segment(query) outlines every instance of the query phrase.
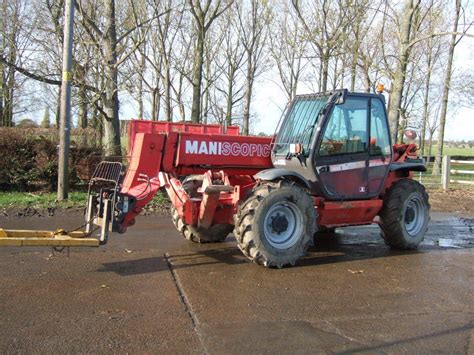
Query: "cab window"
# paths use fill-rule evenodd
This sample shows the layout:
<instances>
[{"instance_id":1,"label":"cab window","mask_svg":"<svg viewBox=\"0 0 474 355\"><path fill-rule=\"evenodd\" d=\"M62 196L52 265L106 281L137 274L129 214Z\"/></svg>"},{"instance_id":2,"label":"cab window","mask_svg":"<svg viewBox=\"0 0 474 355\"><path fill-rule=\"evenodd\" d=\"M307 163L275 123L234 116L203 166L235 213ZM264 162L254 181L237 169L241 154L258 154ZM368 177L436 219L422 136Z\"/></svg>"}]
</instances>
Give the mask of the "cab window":
<instances>
[{"instance_id":1,"label":"cab window","mask_svg":"<svg viewBox=\"0 0 474 355\"><path fill-rule=\"evenodd\" d=\"M368 99L363 97L348 97L343 105L335 105L325 129L324 135L319 150L319 155L324 156L361 153L366 152L368 148L367 121L368 115Z\"/></svg>"},{"instance_id":2,"label":"cab window","mask_svg":"<svg viewBox=\"0 0 474 355\"><path fill-rule=\"evenodd\" d=\"M383 104L380 99L372 99L371 104L371 118L370 141L370 155L381 155L385 156L391 154L389 135L389 132L387 124L386 116Z\"/></svg>"}]
</instances>

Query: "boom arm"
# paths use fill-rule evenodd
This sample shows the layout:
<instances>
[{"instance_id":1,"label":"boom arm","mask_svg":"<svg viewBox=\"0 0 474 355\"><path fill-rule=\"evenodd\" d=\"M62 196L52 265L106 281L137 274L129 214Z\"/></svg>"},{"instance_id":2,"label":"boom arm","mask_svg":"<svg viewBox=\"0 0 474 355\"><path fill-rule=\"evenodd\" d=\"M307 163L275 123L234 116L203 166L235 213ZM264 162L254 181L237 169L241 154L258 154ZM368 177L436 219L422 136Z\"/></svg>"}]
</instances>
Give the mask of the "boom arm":
<instances>
[{"instance_id":1,"label":"boom arm","mask_svg":"<svg viewBox=\"0 0 474 355\"><path fill-rule=\"evenodd\" d=\"M104 234L101 238L102 243L106 243L108 231L125 232L127 228L135 223L135 218L152 199L161 187L166 189L172 203L185 223L198 227L207 228L215 223L231 223L237 204L243 193L255 183L252 176L261 170L272 166L270 155L270 146L271 138L242 136L233 127L224 134L221 126L167 123L147 121L132 121L130 125L129 148L131 148L129 166L122 183L105 191L98 186L91 190L88 209L91 217L97 214L98 218L92 218L93 223L101 226ZM203 182L198 195L192 196L183 188L179 177L194 174L203 175ZM109 203L114 199L113 208Z\"/></svg>"}]
</instances>

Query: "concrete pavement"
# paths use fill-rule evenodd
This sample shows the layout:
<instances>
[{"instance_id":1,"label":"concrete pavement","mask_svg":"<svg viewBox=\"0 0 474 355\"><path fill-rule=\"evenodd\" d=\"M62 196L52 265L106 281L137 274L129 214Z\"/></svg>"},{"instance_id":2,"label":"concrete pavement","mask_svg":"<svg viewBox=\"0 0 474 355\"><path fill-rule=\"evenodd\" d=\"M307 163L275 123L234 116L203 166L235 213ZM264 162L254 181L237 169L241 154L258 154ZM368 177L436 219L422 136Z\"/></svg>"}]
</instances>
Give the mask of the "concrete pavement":
<instances>
[{"instance_id":1,"label":"concrete pavement","mask_svg":"<svg viewBox=\"0 0 474 355\"><path fill-rule=\"evenodd\" d=\"M474 248L473 219L434 213L428 236L418 252L394 252L384 245L375 226L341 229L336 235L320 237L305 258L293 268L267 269L247 262L230 236L225 243L198 245L185 241L174 228L168 217L141 217L125 235L113 235L108 245L100 249L72 250L69 259L65 253L51 255L50 249L24 248L0 248L0 349L4 352L109 352L196 353L351 353L430 353L434 351L474 354ZM73 227L81 223L80 215L66 215L50 218L1 218L0 225L4 228L44 228Z\"/></svg>"}]
</instances>

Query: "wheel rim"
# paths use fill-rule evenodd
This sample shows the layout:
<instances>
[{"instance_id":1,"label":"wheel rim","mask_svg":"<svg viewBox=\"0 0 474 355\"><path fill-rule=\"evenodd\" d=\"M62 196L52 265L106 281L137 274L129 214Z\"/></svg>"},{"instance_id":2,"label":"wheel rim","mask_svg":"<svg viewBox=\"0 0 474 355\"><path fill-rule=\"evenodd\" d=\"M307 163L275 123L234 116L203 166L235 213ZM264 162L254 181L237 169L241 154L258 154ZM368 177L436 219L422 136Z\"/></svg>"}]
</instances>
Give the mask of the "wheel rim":
<instances>
[{"instance_id":1,"label":"wheel rim","mask_svg":"<svg viewBox=\"0 0 474 355\"><path fill-rule=\"evenodd\" d=\"M270 245L278 249L287 249L295 245L301 236L303 228L303 215L298 206L291 202L285 201L273 205L268 211L264 219L264 230L265 236Z\"/></svg>"},{"instance_id":2,"label":"wheel rim","mask_svg":"<svg viewBox=\"0 0 474 355\"><path fill-rule=\"evenodd\" d=\"M404 217L405 229L408 234L413 237L419 234L423 227L425 220L424 208L424 204L422 199L419 195L414 195L408 202L406 206Z\"/></svg>"}]
</instances>

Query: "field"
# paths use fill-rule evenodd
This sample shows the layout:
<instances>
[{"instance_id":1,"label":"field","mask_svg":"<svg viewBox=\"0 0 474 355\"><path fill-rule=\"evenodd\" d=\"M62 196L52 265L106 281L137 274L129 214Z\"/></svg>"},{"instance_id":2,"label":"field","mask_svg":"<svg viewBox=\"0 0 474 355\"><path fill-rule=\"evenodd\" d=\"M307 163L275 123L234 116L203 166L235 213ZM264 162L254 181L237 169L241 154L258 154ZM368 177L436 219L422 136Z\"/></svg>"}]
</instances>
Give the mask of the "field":
<instances>
[{"instance_id":1,"label":"field","mask_svg":"<svg viewBox=\"0 0 474 355\"><path fill-rule=\"evenodd\" d=\"M445 145L443 151L443 155L455 156L459 156L474 157L474 148L465 148L453 147L449 147ZM437 146L433 145L432 150L432 154L430 155L436 155Z\"/></svg>"}]
</instances>

